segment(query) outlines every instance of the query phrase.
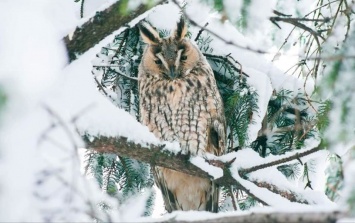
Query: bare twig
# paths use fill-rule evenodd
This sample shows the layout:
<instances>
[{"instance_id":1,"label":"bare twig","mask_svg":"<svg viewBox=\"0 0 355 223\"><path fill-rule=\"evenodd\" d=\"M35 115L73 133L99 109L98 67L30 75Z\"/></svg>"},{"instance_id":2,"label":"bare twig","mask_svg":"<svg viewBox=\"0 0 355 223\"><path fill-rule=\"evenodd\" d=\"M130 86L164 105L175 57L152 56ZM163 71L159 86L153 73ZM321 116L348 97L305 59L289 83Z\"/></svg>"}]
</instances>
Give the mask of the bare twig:
<instances>
[{"instance_id":1,"label":"bare twig","mask_svg":"<svg viewBox=\"0 0 355 223\"><path fill-rule=\"evenodd\" d=\"M124 31L125 32L123 37L113 57L117 57L118 55L119 54L120 54L123 44L125 43L128 37L130 30L129 28Z\"/></svg>"},{"instance_id":2,"label":"bare twig","mask_svg":"<svg viewBox=\"0 0 355 223\"><path fill-rule=\"evenodd\" d=\"M222 60L226 62L232 66L239 74L243 74L244 76L249 77L249 75L244 72L243 72L241 64L236 60L232 57L231 58L230 54L229 54L225 56L221 56L205 53L202 54L207 58L214 60ZM241 68L240 69L234 66L233 62L239 64ZM231 60L233 61L230 61Z\"/></svg>"},{"instance_id":3,"label":"bare twig","mask_svg":"<svg viewBox=\"0 0 355 223\"><path fill-rule=\"evenodd\" d=\"M194 40L196 42L199 38L202 33L209 23L208 22L203 26L205 27L201 28L196 37Z\"/></svg>"},{"instance_id":4,"label":"bare twig","mask_svg":"<svg viewBox=\"0 0 355 223\"><path fill-rule=\"evenodd\" d=\"M270 20L277 22L277 21L281 21L289 23L304 21L307 22L329 22L330 20L330 18L318 19L299 18L281 17L270 17Z\"/></svg>"},{"instance_id":5,"label":"bare twig","mask_svg":"<svg viewBox=\"0 0 355 223\"><path fill-rule=\"evenodd\" d=\"M237 206L237 202L233 189L233 185L229 185L231 186L228 188L230 195L230 196L232 200L232 204L235 211L239 210L238 209Z\"/></svg>"},{"instance_id":6,"label":"bare twig","mask_svg":"<svg viewBox=\"0 0 355 223\"><path fill-rule=\"evenodd\" d=\"M105 90L101 83L98 81L96 77L94 77L94 79L100 91L101 90L104 94L104 95L108 97L109 96L107 92Z\"/></svg>"},{"instance_id":7,"label":"bare twig","mask_svg":"<svg viewBox=\"0 0 355 223\"><path fill-rule=\"evenodd\" d=\"M255 171L273 166L274 166L289 162L290 161L295 160L300 158L311 154L317 152L321 150L321 147L319 146L314 148L313 148L300 153L297 153L291 156L280 159L267 163L256 166L249 168L241 170L239 172L241 176L245 176L247 174Z\"/></svg>"},{"instance_id":8,"label":"bare twig","mask_svg":"<svg viewBox=\"0 0 355 223\"><path fill-rule=\"evenodd\" d=\"M133 81L138 81L138 78L134 77L131 77L126 75L120 71L114 69L110 69L112 67L116 67L118 66L106 65L96 65L92 67L108 67L111 71L125 78L129 79ZM96 82L98 83L97 79Z\"/></svg>"}]
</instances>

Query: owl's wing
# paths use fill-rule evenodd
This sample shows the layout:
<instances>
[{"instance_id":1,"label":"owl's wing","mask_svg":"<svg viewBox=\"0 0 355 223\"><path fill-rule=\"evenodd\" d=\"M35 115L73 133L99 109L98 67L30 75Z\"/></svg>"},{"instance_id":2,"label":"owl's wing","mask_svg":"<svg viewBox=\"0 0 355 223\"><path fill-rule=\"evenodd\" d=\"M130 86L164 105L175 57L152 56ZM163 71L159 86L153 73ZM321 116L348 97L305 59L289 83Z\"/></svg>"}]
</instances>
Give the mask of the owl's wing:
<instances>
[{"instance_id":1,"label":"owl's wing","mask_svg":"<svg viewBox=\"0 0 355 223\"><path fill-rule=\"evenodd\" d=\"M226 129L226 125L224 119L225 118L219 119L215 118L217 119L212 120L211 126L209 128L208 140L209 150L214 152L213 153L213 154L218 156L223 154L225 153Z\"/></svg>"},{"instance_id":2,"label":"owl's wing","mask_svg":"<svg viewBox=\"0 0 355 223\"><path fill-rule=\"evenodd\" d=\"M161 191L164 202L165 207L168 212L169 213L170 213L175 210L178 210L178 207L176 203L177 200L173 193L167 188L165 180L162 176L161 178L160 170L161 171L159 167L152 167L151 169L153 173L155 181L156 184Z\"/></svg>"},{"instance_id":3,"label":"owl's wing","mask_svg":"<svg viewBox=\"0 0 355 223\"><path fill-rule=\"evenodd\" d=\"M223 116L218 119L213 120L209 129L208 142L208 146L211 152L211 148L213 152L213 153L218 156L223 154L225 153L226 129L226 125L224 120L224 116ZM218 185L217 185L213 182L211 182L211 192L208 197L207 200L206 210L209 211L214 212L218 212L219 192L220 190Z\"/></svg>"}]
</instances>

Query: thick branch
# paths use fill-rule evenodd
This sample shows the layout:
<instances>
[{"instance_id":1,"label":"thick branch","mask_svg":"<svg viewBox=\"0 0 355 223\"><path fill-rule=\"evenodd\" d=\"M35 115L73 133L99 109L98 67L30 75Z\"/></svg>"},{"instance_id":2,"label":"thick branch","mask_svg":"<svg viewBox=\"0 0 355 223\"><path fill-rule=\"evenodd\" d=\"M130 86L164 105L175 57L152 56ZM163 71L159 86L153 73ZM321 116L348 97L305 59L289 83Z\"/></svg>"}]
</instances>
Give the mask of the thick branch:
<instances>
[{"instance_id":1,"label":"thick branch","mask_svg":"<svg viewBox=\"0 0 355 223\"><path fill-rule=\"evenodd\" d=\"M206 161L211 165L219 167L223 169L223 175L221 178L215 179L208 173L189 162L189 156L181 154L173 154L167 150L164 150L165 145L144 144L144 146L140 144L128 141L126 137L106 137L102 136L100 137L94 137L93 141L83 137L88 146L98 152L105 153L112 153L120 156L133 158L139 161L149 163L149 164L167 168L191 175L213 180L218 184L224 186L236 185L240 189L244 191L262 204L267 205L269 204L267 202L262 200L255 195L247 188L242 185L234 178L232 176L229 169L231 162L224 163L220 161L212 160ZM291 201L302 203L307 203L306 201L298 199L297 194L289 191L284 191L267 182L252 182L257 185L266 188L275 193ZM287 162L293 159L296 159L305 154L310 154L314 149L300 154L281 159L283 161L277 161L257 166L256 169L261 169L260 166L264 166L264 168L278 164L281 162ZM253 168L241 170L244 175L253 171L255 171L253 166Z\"/></svg>"},{"instance_id":2,"label":"thick branch","mask_svg":"<svg viewBox=\"0 0 355 223\"><path fill-rule=\"evenodd\" d=\"M97 12L95 16L85 23L80 27L77 27L73 34L74 35L69 35L64 38L70 61L72 61L76 59L78 55L84 54L87 50L91 48L100 41L113 32L126 25L126 24L145 12L150 9L149 5L143 4L138 7L133 11L125 14L120 13L120 9L124 7L125 1L119 1L108 8L101 12ZM160 1L156 4L160 4L165 1Z\"/></svg>"},{"instance_id":3,"label":"thick branch","mask_svg":"<svg viewBox=\"0 0 355 223\"><path fill-rule=\"evenodd\" d=\"M93 140L89 141L89 139L85 138L84 139L88 146L98 152L105 153L111 153L119 155L123 157L127 157L135 159L139 161L155 165L172 169L181 172L199 177L212 179L213 177L208 174L188 161L190 156L186 155L180 154L175 155L168 151L164 151L164 145L156 145L150 144L143 146L140 144L128 141L126 137L116 137L118 138L100 136L102 137L97 137Z\"/></svg>"},{"instance_id":4,"label":"thick branch","mask_svg":"<svg viewBox=\"0 0 355 223\"><path fill-rule=\"evenodd\" d=\"M127 138L123 137L114 138L101 136L102 137L95 137L93 141L83 137L88 146L98 152L116 154L120 156L132 158L142 162L145 162L150 164L167 168L191 175L214 180L213 177L206 172L189 162L189 156L181 154L172 154L171 152L163 150L166 145L156 145L150 144L143 146L140 144L128 141ZM224 176L216 180L216 183L223 186L236 185L259 202L265 205L269 205L266 202L260 199L243 186L232 177L226 164L219 161L217 161L215 165L224 169ZM212 160L208 163L214 163Z\"/></svg>"}]
</instances>

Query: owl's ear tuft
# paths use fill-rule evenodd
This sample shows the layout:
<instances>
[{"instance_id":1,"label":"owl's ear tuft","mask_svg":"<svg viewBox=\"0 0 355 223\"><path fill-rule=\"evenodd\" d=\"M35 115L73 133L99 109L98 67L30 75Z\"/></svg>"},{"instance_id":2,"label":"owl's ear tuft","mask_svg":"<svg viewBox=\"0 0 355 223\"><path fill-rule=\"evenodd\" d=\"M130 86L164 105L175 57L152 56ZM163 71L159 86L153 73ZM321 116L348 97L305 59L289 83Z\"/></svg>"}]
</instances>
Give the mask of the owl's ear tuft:
<instances>
[{"instance_id":1,"label":"owl's ear tuft","mask_svg":"<svg viewBox=\"0 0 355 223\"><path fill-rule=\"evenodd\" d=\"M187 27L186 22L184 18L185 17L181 17L178 23L177 22L177 27L175 32L174 34L174 38L179 41L183 39L187 33Z\"/></svg>"},{"instance_id":2,"label":"owl's ear tuft","mask_svg":"<svg viewBox=\"0 0 355 223\"><path fill-rule=\"evenodd\" d=\"M150 45L155 45L159 44L161 39L160 40L159 34L150 24L146 22L143 22L139 24L139 26L140 34L144 42Z\"/></svg>"}]
</instances>

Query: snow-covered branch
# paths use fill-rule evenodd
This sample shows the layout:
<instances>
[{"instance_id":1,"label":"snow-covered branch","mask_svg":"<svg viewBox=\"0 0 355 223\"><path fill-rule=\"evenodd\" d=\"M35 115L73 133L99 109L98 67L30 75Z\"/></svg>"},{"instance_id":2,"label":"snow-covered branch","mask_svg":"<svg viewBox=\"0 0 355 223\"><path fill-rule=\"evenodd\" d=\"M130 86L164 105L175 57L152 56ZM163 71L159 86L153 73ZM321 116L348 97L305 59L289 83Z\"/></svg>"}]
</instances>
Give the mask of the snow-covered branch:
<instances>
[{"instance_id":1,"label":"snow-covered branch","mask_svg":"<svg viewBox=\"0 0 355 223\"><path fill-rule=\"evenodd\" d=\"M196 217L197 213L193 216L189 215L184 215L180 213L176 214L172 216L164 221L160 222L175 222L186 223L190 222L197 223L221 223L225 222L232 223L269 223L267 222L280 223L288 222L297 223L332 223L343 217L344 217L344 213L337 211L322 211L304 212L300 211L294 212L286 211L284 212L253 212L246 214L239 214L216 216L208 216L204 218L202 217ZM206 215L206 213L203 214Z\"/></svg>"},{"instance_id":2,"label":"snow-covered branch","mask_svg":"<svg viewBox=\"0 0 355 223\"><path fill-rule=\"evenodd\" d=\"M76 28L76 30L71 34L67 35L64 39L68 53L70 61L76 60L77 56L82 54L106 37L115 31L124 26L135 18L144 13L152 7L148 4L143 4L139 5L136 9L131 12L123 14L118 12L126 1L118 1L103 11L97 12L95 16L81 26ZM158 1L155 5L161 4L166 1Z\"/></svg>"},{"instance_id":3,"label":"snow-covered branch","mask_svg":"<svg viewBox=\"0 0 355 223\"><path fill-rule=\"evenodd\" d=\"M169 150L169 145L162 144L156 145L158 144L137 143L130 141L125 137L110 137L102 136L96 137L88 136L84 136L84 139L88 147L100 153L111 153L119 155L119 156L128 157L147 163L172 169L180 172L213 180L218 184L224 186L236 185L240 189L244 191L249 195L252 196L261 203L265 205L270 205L268 201L260 198L235 178L232 173L230 167L234 161L234 159L224 162L219 160L209 159L204 160L203 166L209 166L212 168L221 168L223 171L223 175L219 178L208 171L209 168L201 168L193 164L192 159L187 155L179 153L175 154ZM255 180L251 180L251 182L260 187L265 188L274 193L293 202L308 204L297 192L281 189L269 182ZM298 154L285 157L278 160L246 169L240 169L238 174L245 179L248 179L247 174L260 169L265 168L295 160L301 157L315 152L320 149L317 147Z\"/></svg>"},{"instance_id":4,"label":"snow-covered branch","mask_svg":"<svg viewBox=\"0 0 355 223\"><path fill-rule=\"evenodd\" d=\"M319 145L318 147L313 148L308 150L306 150L300 153L296 153L296 154L279 159L271 162L262 164L249 168L239 171L242 176L249 173L262 169L273 166L282 164L293 160L297 160L301 158L302 157L309 155L318 151L321 149Z\"/></svg>"}]
</instances>

